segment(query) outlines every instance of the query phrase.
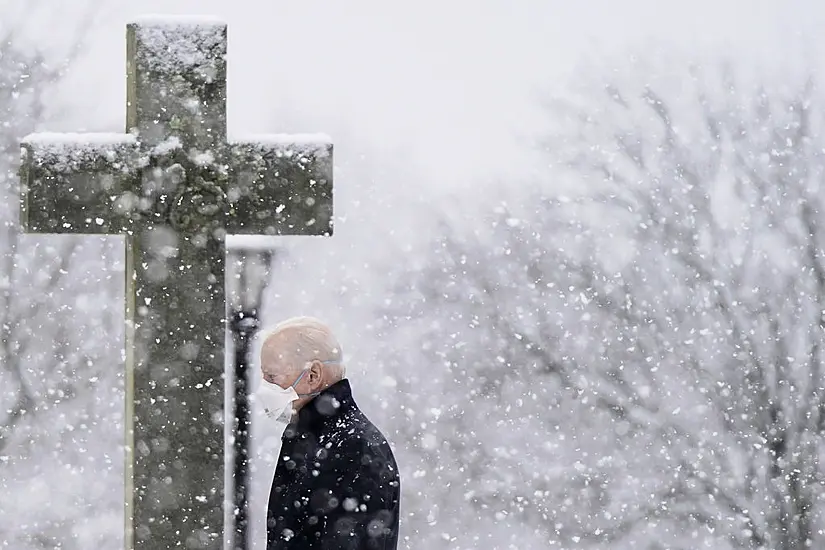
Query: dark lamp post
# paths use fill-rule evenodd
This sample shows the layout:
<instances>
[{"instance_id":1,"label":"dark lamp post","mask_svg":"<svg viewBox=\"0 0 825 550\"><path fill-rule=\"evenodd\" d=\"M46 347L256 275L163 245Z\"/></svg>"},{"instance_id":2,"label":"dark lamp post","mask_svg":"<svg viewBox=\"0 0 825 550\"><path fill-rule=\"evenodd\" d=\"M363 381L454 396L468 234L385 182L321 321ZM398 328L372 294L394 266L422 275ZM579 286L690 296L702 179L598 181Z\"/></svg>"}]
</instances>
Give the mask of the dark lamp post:
<instances>
[{"instance_id":1,"label":"dark lamp post","mask_svg":"<svg viewBox=\"0 0 825 550\"><path fill-rule=\"evenodd\" d=\"M228 237L227 244L226 285L229 327L233 335L234 351L234 430L233 447L234 463L233 468L234 490L234 550L245 550L249 549L249 517L248 512L249 490L248 478L249 470L249 445L250 411L248 393L250 374L250 347L260 326L259 314L264 290L268 282L271 262L274 256L271 241L261 246L260 240L243 237Z\"/></svg>"}]
</instances>

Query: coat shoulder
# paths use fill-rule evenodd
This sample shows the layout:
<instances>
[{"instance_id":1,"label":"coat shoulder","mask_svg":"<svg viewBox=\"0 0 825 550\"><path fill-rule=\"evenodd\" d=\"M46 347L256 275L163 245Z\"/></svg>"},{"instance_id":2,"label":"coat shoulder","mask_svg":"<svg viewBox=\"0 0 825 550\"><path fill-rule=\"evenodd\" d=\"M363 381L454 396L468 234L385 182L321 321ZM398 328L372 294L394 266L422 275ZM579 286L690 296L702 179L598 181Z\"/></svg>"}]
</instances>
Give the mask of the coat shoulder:
<instances>
[{"instance_id":1,"label":"coat shoulder","mask_svg":"<svg viewBox=\"0 0 825 550\"><path fill-rule=\"evenodd\" d=\"M319 442L325 448L330 451L337 460L334 461L336 469L342 469L353 474L370 477L381 486L393 486L398 477L397 465L391 448L388 441L381 431L358 409L353 409L337 419L330 430Z\"/></svg>"},{"instance_id":2,"label":"coat shoulder","mask_svg":"<svg viewBox=\"0 0 825 550\"><path fill-rule=\"evenodd\" d=\"M380 430L358 409L352 409L337 419L328 433L323 439L336 445L355 452L360 451L368 451L386 454L391 458L392 452L388 440Z\"/></svg>"}]
</instances>

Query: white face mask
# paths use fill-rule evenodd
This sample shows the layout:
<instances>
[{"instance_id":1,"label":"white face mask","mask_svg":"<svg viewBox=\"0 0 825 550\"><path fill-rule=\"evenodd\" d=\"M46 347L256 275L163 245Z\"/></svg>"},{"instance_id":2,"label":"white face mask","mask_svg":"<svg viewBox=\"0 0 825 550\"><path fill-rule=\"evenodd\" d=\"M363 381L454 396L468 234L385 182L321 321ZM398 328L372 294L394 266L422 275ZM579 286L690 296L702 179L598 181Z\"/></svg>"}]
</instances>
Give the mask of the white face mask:
<instances>
[{"instance_id":1,"label":"white face mask","mask_svg":"<svg viewBox=\"0 0 825 550\"><path fill-rule=\"evenodd\" d=\"M292 402L300 398L293 387L285 389L275 384L262 379L260 386L254 394L255 401L259 406L260 411L267 419L276 421L285 424L290 422L292 415Z\"/></svg>"},{"instance_id":2,"label":"white face mask","mask_svg":"<svg viewBox=\"0 0 825 550\"><path fill-rule=\"evenodd\" d=\"M250 458L249 462L250 474L249 510L250 526L253 536L266 540L266 514L274 473L277 466L282 446L282 437L293 415L292 403L300 397L292 386L286 389L262 379L259 387L252 396L255 418L252 425L252 438L250 444Z\"/></svg>"},{"instance_id":3,"label":"white face mask","mask_svg":"<svg viewBox=\"0 0 825 550\"><path fill-rule=\"evenodd\" d=\"M305 375L309 372L309 368L305 368L290 386L285 389L278 385L262 379L260 387L254 394L255 401L266 418L280 423L287 424L291 421L292 412L291 403L299 398L314 397L320 394L320 392L315 392L303 394L298 394L295 388ZM323 364L339 363L339 360L327 360L325 361L319 361Z\"/></svg>"}]
</instances>

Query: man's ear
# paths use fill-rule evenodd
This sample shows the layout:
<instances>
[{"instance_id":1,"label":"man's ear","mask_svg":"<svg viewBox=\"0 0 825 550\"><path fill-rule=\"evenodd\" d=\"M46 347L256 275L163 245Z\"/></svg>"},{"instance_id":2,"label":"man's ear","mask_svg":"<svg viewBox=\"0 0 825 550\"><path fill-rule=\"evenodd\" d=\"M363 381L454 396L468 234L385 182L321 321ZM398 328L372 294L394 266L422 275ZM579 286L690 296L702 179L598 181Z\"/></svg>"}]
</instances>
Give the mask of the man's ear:
<instances>
[{"instance_id":1,"label":"man's ear","mask_svg":"<svg viewBox=\"0 0 825 550\"><path fill-rule=\"evenodd\" d=\"M313 386L320 383L322 379L322 365L320 360L316 359L311 362L309 372L310 384Z\"/></svg>"}]
</instances>

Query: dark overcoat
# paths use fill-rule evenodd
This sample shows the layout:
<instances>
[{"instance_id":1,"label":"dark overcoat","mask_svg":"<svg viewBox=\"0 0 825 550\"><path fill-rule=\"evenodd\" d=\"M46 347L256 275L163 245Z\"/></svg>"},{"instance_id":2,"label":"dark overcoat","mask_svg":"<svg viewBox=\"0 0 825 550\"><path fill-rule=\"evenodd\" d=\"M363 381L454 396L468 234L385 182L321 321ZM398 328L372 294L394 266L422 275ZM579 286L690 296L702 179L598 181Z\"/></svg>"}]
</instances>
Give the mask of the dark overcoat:
<instances>
[{"instance_id":1,"label":"dark overcoat","mask_svg":"<svg viewBox=\"0 0 825 550\"><path fill-rule=\"evenodd\" d=\"M397 550L399 523L400 481L396 462L387 440L358 407L353 399L349 381L344 379L328 388L303 407L286 429L269 499L267 526L267 550Z\"/></svg>"}]
</instances>

